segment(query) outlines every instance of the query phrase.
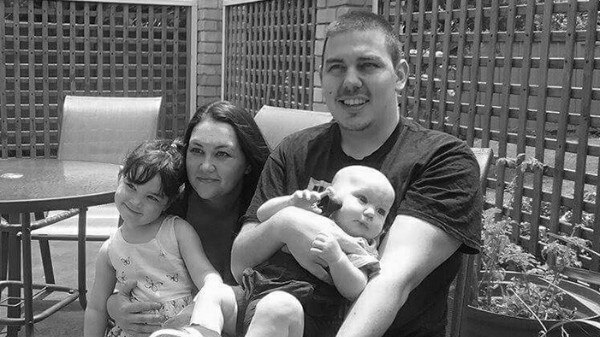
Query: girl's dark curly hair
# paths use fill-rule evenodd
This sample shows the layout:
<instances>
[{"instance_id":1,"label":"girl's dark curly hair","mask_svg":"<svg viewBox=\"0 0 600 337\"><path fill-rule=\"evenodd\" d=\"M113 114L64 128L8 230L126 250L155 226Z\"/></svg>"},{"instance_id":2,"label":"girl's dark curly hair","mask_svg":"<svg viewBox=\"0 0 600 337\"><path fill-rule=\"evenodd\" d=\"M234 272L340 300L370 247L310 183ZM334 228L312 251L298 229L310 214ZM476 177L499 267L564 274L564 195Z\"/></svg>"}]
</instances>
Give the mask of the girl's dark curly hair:
<instances>
[{"instance_id":1,"label":"girl's dark curly hair","mask_svg":"<svg viewBox=\"0 0 600 337\"><path fill-rule=\"evenodd\" d=\"M120 172L120 177L124 177L134 184L145 184L156 176L160 177L161 187L161 192L171 201L178 195L182 186L186 179L185 170L185 165L183 151L183 144L177 140L174 141L162 139L146 141L137 146L134 150L130 152L124 160L123 167Z\"/></svg>"}]
</instances>

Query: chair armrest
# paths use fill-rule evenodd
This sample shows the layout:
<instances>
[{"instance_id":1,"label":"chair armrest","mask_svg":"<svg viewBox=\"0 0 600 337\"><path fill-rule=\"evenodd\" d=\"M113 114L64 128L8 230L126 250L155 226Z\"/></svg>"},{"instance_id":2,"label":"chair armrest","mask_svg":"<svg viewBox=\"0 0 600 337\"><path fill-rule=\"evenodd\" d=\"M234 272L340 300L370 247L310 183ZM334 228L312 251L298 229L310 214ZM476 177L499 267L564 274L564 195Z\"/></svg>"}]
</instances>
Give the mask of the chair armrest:
<instances>
[{"instance_id":1,"label":"chair armrest","mask_svg":"<svg viewBox=\"0 0 600 337\"><path fill-rule=\"evenodd\" d=\"M47 217L43 219L32 222L30 226L32 230L36 230L56 223L61 221L79 214L81 210L77 209L69 209L69 210L62 212L58 214Z\"/></svg>"}]
</instances>

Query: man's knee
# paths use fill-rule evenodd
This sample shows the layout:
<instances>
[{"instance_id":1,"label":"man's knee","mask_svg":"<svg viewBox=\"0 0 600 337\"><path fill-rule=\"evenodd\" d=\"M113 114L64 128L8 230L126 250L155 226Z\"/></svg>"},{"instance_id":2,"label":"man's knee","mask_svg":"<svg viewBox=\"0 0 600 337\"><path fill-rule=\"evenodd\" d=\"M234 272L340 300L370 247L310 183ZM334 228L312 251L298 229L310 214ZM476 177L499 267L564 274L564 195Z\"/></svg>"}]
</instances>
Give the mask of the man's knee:
<instances>
[{"instance_id":1,"label":"man's knee","mask_svg":"<svg viewBox=\"0 0 600 337\"><path fill-rule=\"evenodd\" d=\"M269 294L258 302L256 308L256 316L267 316L271 319L285 321L297 321L303 319L303 309L301 303L293 296L288 293L280 291L276 291Z\"/></svg>"}]
</instances>

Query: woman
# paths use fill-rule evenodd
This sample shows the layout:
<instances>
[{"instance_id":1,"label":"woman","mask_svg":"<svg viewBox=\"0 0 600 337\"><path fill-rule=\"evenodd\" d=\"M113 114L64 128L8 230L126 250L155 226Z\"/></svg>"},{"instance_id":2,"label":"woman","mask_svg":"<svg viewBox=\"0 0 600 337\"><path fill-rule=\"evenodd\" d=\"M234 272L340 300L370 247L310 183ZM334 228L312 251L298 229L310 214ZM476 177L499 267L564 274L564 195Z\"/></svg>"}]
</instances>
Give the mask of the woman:
<instances>
[{"instance_id":1,"label":"woman","mask_svg":"<svg viewBox=\"0 0 600 337\"><path fill-rule=\"evenodd\" d=\"M240 228L239 217L244 214L252 197L263 166L269 154L269 149L252 116L245 110L225 101L206 104L199 108L189 123L184 138L187 178L184 191L179 199L170 207L170 212L186 219L194 228L199 235L205 252L211 263L227 283L235 284L230 269L230 256L233 239ZM158 304L146 302L131 302L127 294L118 293L111 296L107 303L109 315L123 328L131 333L151 333L162 323L162 318L147 311L160 308Z\"/></svg>"}]
</instances>

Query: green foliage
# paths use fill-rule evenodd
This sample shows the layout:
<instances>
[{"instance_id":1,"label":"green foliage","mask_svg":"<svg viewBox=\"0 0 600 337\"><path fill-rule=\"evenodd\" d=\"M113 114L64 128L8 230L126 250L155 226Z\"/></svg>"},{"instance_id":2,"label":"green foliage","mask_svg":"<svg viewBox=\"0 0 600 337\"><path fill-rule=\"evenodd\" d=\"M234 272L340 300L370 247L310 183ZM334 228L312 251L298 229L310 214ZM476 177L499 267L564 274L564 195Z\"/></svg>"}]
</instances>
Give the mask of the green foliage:
<instances>
[{"instance_id":1,"label":"green foliage","mask_svg":"<svg viewBox=\"0 0 600 337\"><path fill-rule=\"evenodd\" d=\"M481 275L478 286L477 306L485 310L505 315L538 320L571 320L576 318L577 307L567 308L561 306L561 301L567 294L560 288L560 282L566 278L561 273L568 267L581 267L581 262L577 255L583 252L594 252L588 248L589 242L574 235L583 225L575 225L570 235L548 233L541 227L540 236L543 247L540 260L510 240L513 228L528 227L523 224L518 224L507 215L502 215L499 209L493 208L485 211L483 215L481 266ZM496 164L518 170L523 173L541 171L545 170L546 166L534 158L528 158L522 153L515 158L499 158ZM516 176L506 188L514 195ZM508 271L517 272L521 274L509 274ZM509 209L514 200L510 199Z\"/></svg>"},{"instance_id":2,"label":"green foliage","mask_svg":"<svg viewBox=\"0 0 600 337\"><path fill-rule=\"evenodd\" d=\"M517 224L506 216L499 217L500 213L499 209L489 209L484 212L482 237L483 245L482 253L481 278L478 284L477 306L488 311L511 316L534 319L544 319L565 320L574 318L577 308L561 308L561 300L565 295L559 286L560 281L565 278L559 273L566 267L577 267L582 265L577 256L577 248L588 243L584 239L564 235L565 240L547 240L543 252L542 262L510 240L511 228ZM524 273L524 277L514 276L506 273L510 271ZM537 283L532 281L528 276L537 277L543 281Z\"/></svg>"}]
</instances>

